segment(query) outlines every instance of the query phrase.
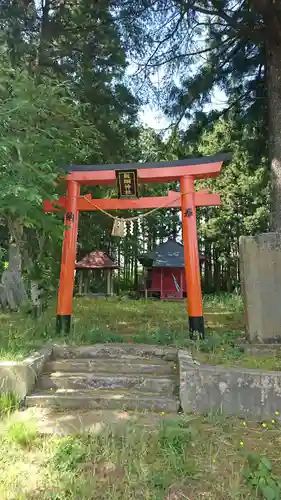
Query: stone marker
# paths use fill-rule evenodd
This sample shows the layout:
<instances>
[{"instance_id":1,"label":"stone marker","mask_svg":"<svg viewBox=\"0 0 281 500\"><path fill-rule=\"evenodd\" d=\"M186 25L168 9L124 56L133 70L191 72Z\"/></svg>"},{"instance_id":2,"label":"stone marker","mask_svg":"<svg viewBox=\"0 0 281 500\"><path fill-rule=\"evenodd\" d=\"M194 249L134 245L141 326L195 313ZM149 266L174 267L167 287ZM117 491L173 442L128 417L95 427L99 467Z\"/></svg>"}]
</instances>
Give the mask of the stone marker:
<instances>
[{"instance_id":1,"label":"stone marker","mask_svg":"<svg viewBox=\"0 0 281 500\"><path fill-rule=\"evenodd\" d=\"M240 238L240 252L241 284L244 301L247 334L249 342L272 343L276 343L281 342L281 234L277 233L267 233L249 237L244 236Z\"/></svg>"}]
</instances>

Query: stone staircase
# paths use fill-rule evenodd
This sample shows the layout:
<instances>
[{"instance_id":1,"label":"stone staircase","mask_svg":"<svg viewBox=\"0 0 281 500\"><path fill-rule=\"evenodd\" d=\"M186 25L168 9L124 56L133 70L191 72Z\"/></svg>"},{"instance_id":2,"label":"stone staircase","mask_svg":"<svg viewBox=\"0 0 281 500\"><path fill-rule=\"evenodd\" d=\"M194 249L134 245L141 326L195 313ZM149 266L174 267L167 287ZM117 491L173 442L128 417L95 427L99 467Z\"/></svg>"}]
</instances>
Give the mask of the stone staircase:
<instances>
[{"instance_id":1,"label":"stone staircase","mask_svg":"<svg viewBox=\"0 0 281 500\"><path fill-rule=\"evenodd\" d=\"M179 399L177 394L178 372L177 350L172 348L157 346L125 344L102 344L98 345L77 347L65 346L54 346L51 358L45 365L34 392L26 397L26 406L31 407L37 406L55 410L120 410L136 412L148 411L153 412L177 413L179 409Z\"/></svg>"}]
</instances>

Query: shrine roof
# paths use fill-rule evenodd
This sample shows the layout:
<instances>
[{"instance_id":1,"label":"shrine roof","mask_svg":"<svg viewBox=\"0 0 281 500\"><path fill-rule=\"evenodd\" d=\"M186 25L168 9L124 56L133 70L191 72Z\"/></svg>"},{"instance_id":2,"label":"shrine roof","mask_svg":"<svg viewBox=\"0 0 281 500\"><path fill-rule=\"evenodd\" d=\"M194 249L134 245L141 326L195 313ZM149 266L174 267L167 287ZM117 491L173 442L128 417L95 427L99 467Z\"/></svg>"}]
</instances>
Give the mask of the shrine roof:
<instances>
[{"instance_id":1,"label":"shrine roof","mask_svg":"<svg viewBox=\"0 0 281 500\"><path fill-rule=\"evenodd\" d=\"M87 269L102 269L100 268L109 269L116 269L119 267L113 261L105 252L101 251L93 251L87 255L81 260L76 263L76 268Z\"/></svg>"},{"instance_id":2,"label":"shrine roof","mask_svg":"<svg viewBox=\"0 0 281 500\"><path fill-rule=\"evenodd\" d=\"M204 156L196 158L193 157L177 160L161 162L141 162L121 164L107 164L85 165L73 165L65 166L64 170L69 173L73 172L106 171L116 170L141 169L161 168L170 167L188 166L197 165L208 164L219 162L227 163L231 160L231 153L222 153L217 155L209 156Z\"/></svg>"},{"instance_id":3,"label":"shrine roof","mask_svg":"<svg viewBox=\"0 0 281 500\"><path fill-rule=\"evenodd\" d=\"M171 268L184 268L184 248L182 244L173 239L167 239L169 240L157 246L151 251L139 257L139 261L146 267ZM199 256L200 261L204 261L206 259L200 255Z\"/></svg>"}]
</instances>

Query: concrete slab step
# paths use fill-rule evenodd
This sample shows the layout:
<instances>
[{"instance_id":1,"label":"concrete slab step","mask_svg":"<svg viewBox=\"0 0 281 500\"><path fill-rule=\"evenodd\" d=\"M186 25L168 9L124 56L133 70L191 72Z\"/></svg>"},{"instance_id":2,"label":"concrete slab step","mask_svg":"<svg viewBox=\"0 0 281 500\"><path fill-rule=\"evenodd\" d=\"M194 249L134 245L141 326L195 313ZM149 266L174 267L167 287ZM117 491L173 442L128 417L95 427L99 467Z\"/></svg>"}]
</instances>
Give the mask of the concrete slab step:
<instances>
[{"instance_id":1,"label":"concrete slab step","mask_svg":"<svg viewBox=\"0 0 281 500\"><path fill-rule=\"evenodd\" d=\"M88 433L99 434L107 431L120 430L124 436L132 425L147 428L151 431L154 430L157 432L162 424L166 422L169 424L169 429L173 425L177 426L182 419L180 414L157 412L132 412L115 410L74 410L58 411L52 408L32 407L19 411L15 412L8 417L7 426L19 422L35 422L37 429L40 434L51 434L64 435ZM181 429L185 431L190 429Z\"/></svg>"},{"instance_id":2,"label":"concrete slab step","mask_svg":"<svg viewBox=\"0 0 281 500\"><path fill-rule=\"evenodd\" d=\"M44 368L44 373L62 372L81 373L102 373L125 374L143 374L163 375L172 374L177 372L177 365L173 362L165 361L157 358L149 359L135 359L134 357L127 355L125 359L107 358L85 358L61 359L47 362Z\"/></svg>"},{"instance_id":3,"label":"concrete slab step","mask_svg":"<svg viewBox=\"0 0 281 500\"><path fill-rule=\"evenodd\" d=\"M170 378L161 376L141 375L117 375L110 373L101 374L87 373L76 373L56 372L53 373L42 375L39 380L37 388L45 390L52 389L70 389L85 390L90 389L94 390L101 389L132 389L145 392L157 393L159 394L164 393L168 395L172 395L175 389L176 381L170 375Z\"/></svg>"},{"instance_id":4,"label":"concrete slab step","mask_svg":"<svg viewBox=\"0 0 281 500\"><path fill-rule=\"evenodd\" d=\"M49 408L65 410L69 409L106 410L143 411L176 413L179 408L179 402L177 398L172 396L165 396L153 394L142 394L130 391L119 390L111 390L83 391L59 389L55 392L49 391L38 392L26 397L26 406L29 407L37 406L45 408Z\"/></svg>"},{"instance_id":5,"label":"concrete slab step","mask_svg":"<svg viewBox=\"0 0 281 500\"><path fill-rule=\"evenodd\" d=\"M53 347L53 355L54 359L63 358L63 359L72 358L97 358L101 357L103 358L107 357L112 358L125 358L128 356L135 356L136 359L141 358L159 357L160 358L167 361L177 361L177 349L172 347L168 347L156 345L137 344L127 343L107 343L105 344L101 344L81 346L55 345Z\"/></svg>"}]
</instances>

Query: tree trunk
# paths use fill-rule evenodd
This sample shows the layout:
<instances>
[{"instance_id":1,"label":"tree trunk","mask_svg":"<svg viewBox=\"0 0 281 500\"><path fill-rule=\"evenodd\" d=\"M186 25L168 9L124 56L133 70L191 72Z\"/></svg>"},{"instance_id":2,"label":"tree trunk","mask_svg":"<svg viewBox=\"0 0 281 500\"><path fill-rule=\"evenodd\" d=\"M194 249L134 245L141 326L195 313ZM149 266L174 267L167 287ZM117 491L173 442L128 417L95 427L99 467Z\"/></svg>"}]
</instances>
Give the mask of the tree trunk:
<instances>
[{"instance_id":1,"label":"tree trunk","mask_svg":"<svg viewBox=\"0 0 281 500\"><path fill-rule=\"evenodd\" d=\"M41 21L40 40L39 48L38 53L38 66L41 67L46 66L49 56L48 52L49 50L48 42L49 40L49 16L51 3L50 0L45 0L45 2L42 2L42 17Z\"/></svg>"},{"instance_id":2,"label":"tree trunk","mask_svg":"<svg viewBox=\"0 0 281 500\"><path fill-rule=\"evenodd\" d=\"M213 277L214 285L216 293L220 293L221 289L221 265L218 259L219 257L219 253L215 247L213 251L214 267L214 275Z\"/></svg>"},{"instance_id":3,"label":"tree trunk","mask_svg":"<svg viewBox=\"0 0 281 500\"><path fill-rule=\"evenodd\" d=\"M212 275L212 260L211 249L211 245L212 244L207 241L206 240L205 247L205 251L204 255L207 260L205 261L204 266L204 285L203 283L204 291L205 293L209 293L211 291Z\"/></svg>"},{"instance_id":4,"label":"tree trunk","mask_svg":"<svg viewBox=\"0 0 281 500\"><path fill-rule=\"evenodd\" d=\"M227 262L225 270L225 290L229 293L233 292L232 291L232 264L230 258Z\"/></svg>"},{"instance_id":5,"label":"tree trunk","mask_svg":"<svg viewBox=\"0 0 281 500\"><path fill-rule=\"evenodd\" d=\"M22 233L21 225L16 222L9 221L10 240L9 249L9 259L8 268L3 273L0 288L0 302L3 308L7 307L12 310L18 310L22 305L26 305L28 301L28 298L22 278L21 273L21 258L20 237Z\"/></svg>"},{"instance_id":6,"label":"tree trunk","mask_svg":"<svg viewBox=\"0 0 281 500\"><path fill-rule=\"evenodd\" d=\"M267 49L267 68L266 72L267 76L268 102L269 145L269 153L271 168L272 198L271 211L271 229L274 231L281 231L281 44L273 43L268 42Z\"/></svg>"},{"instance_id":7,"label":"tree trunk","mask_svg":"<svg viewBox=\"0 0 281 500\"><path fill-rule=\"evenodd\" d=\"M34 280L32 280L30 286L30 293L33 309L33 313L35 318L37 318L41 316L42 312L42 302L40 297L41 293L38 281Z\"/></svg>"},{"instance_id":8,"label":"tree trunk","mask_svg":"<svg viewBox=\"0 0 281 500\"><path fill-rule=\"evenodd\" d=\"M117 254L117 262L118 266L117 283L117 295L121 294L120 293L120 288L121 270L120 266L121 264L121 255L120 240L118 241Z\"/></svg>"},{"instance_id":9,"label":"tree trunk","mask_svg":"<svg viewBox=\"0 0 281 500\"><path fill-rule=\"evenodd\" d=\"M133 239L132 252L133 266L133 270L134 290L137 291L138 289L138 283L139 279L138 272L138 267L139 247L140 243L139 224L139 219L134 222L133 231Z\"/></svg>"}]
</instances>

